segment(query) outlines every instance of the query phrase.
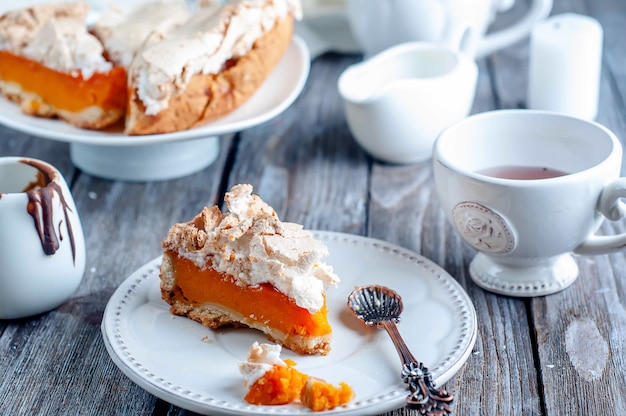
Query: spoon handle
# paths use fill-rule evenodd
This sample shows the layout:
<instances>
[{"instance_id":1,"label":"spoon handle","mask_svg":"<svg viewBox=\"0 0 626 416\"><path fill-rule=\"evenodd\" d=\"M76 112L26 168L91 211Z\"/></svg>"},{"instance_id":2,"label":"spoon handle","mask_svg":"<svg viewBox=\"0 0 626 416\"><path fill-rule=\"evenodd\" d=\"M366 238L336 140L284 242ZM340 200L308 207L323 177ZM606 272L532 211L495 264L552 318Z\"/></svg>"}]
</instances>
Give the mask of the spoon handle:
<instances>
[{"instance_id":1,"label":"spoon handle","mask_svg":"<svg viewBox=\"0 0 626 416\"><path fill-rule=\"evenodd\" d=\"M416 360L405 343L399 331L395 321L387 320L379 321L379 325L383 327L390 336L401 358L403 366L402 373L403 380L409 387L410 393L407 399L407 407L413 409L419 410L419 415L438 416L452 415L451 411L453 400L453 395L444 390L436 389L434 383L431 373L424 364Z\"/></svg>"}]
</instances>

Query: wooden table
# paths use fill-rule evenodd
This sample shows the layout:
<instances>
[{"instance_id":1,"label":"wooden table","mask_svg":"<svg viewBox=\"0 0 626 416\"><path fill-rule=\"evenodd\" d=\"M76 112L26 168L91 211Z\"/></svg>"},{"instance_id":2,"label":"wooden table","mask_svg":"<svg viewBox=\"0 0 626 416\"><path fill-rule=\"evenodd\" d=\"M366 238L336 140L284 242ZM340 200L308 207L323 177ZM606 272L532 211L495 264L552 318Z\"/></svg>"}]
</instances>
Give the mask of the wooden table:
<instances>
[{"instance_id":1,"label":"wooden table","mask_svg":"<svg viewBox=\"0 0 626 416\"><path fill-rule=\"evenodd\" d=\"M529 300L495 295L478 288L468 276L468 265L475 252L458 237L446 221L433 188L431 162L398 167L374 161L352 140L335 83L342 70L362 57L328 53L314 60L305 90L287 111L267 123L221 140L222 151L218 160L205 170L181 179L149 183L138 183L103 180L81 172L72 166L66 143L32 137L0 126L0 154L41 158L57 166L69 181L83 224L88 250L85 277L73 297L56 310L28 319L0 322L0 415L123 414L179 415L191 413L161 400L138 387L115 366L106 352L100 329L104 308L113 291L135 270L161 253L160 242L172 224L192 218L204 205L221 204L224 192L234 183L251 183L262 197L275 208L283 220L303 223L306 228L341 232L373 237L406 247L438 263L464 287L474 303L478 319L478 338L468 361L444 386L456 395L455 415L626 415L626 253L577 258L581 273L574 285L561 293ZM552 13L573 12L594 16L604 26L605 44L598 120L624 140L626 136L626 3L622 0L556 0ZM480 77L474 111L525 107L527 78L528 42L522 42L480 61ZM603 224L601 233L626 232L625 222ZM526 5L518 0L510 19ZM389 415L413 414L400 409Z\"/></svg>"}]
</instances>

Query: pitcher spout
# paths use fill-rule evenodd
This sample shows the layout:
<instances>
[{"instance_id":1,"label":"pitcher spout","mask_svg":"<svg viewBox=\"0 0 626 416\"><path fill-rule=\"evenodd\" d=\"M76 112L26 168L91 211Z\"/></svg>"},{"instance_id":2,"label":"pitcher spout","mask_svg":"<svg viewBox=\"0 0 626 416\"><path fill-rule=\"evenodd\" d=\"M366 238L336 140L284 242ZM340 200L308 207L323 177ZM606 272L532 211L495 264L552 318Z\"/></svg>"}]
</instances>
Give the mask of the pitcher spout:
<instances>
[{"instance_id":1,"label":"pitcher spout","mask_svg":"<svg viewBox=\"0 0 626 416\"><path fill-rule=\"evenodd\" d=\"M430 158L433 144L437 134L446 126L466 116L470 110L473 102L478 70L474 61L464 54L442 46L423 42L411 42L390 48L362 62L348 67L338 79L338 90L344 101L344 107L349 128L357 142L371 154L382 160L393 163L413 163Z\"/></svg>"}]
</instances>

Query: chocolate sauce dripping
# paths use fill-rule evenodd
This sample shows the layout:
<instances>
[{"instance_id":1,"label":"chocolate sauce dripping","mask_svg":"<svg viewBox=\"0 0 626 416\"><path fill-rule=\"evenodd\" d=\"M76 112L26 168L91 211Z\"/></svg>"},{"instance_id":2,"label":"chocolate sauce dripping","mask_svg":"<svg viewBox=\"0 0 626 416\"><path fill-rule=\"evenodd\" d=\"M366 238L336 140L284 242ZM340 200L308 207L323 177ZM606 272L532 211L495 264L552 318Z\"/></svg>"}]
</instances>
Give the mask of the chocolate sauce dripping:
<instances>
[{"instance_id":1,"label":"chocolate sauce dripping","mask_svg":"<svg viewBox=\"0 0 626 416\"><path fill-rule=\"evenodd\" d=\"M57 193L63 208L66 226L68 231L74 264L76 259L75 241L69 217L70 209L59 185L53 181L58 174L48 166L37 161L29 159L24 159L19 162L32 166L37 169L37 179L33 182L29 183L24 190L28 198L27 211L32 217L44 251L46 255L54 255L60 246L53 222L53 208L52 199L55 193ZM59 236L60 234L60 223L59 225Z\"/></svg>"}]
</instances>

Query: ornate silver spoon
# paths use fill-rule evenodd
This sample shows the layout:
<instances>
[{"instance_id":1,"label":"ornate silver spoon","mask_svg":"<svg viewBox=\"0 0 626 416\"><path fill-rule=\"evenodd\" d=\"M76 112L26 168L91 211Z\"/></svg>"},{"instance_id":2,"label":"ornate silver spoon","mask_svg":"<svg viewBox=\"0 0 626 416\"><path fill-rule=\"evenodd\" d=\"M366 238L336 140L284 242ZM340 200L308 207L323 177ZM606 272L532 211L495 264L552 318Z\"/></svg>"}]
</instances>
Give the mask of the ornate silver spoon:
<instances>
[{"instance_id":1,"label":"ornate silver spoon","mask_svg":"<svg viewBox=\"0 0 626 416\"><path fill-rule=\"evenodd\" d=\"M400 356L403 366L401 374L403 380L408 386L410 393L407 399L407 407L418 410L420 415L439 416L451 415L451 409L453 401L453 395L444 390L436 389L431 374L424 364L416 360L401 337L397 325L400 320L400 315L403 309L403 303L398 293L386 287L377 285L357 287L348 297L348 306L353 313L367 325L385 329L390 336Z\"/></svg>"}]
</instances>

